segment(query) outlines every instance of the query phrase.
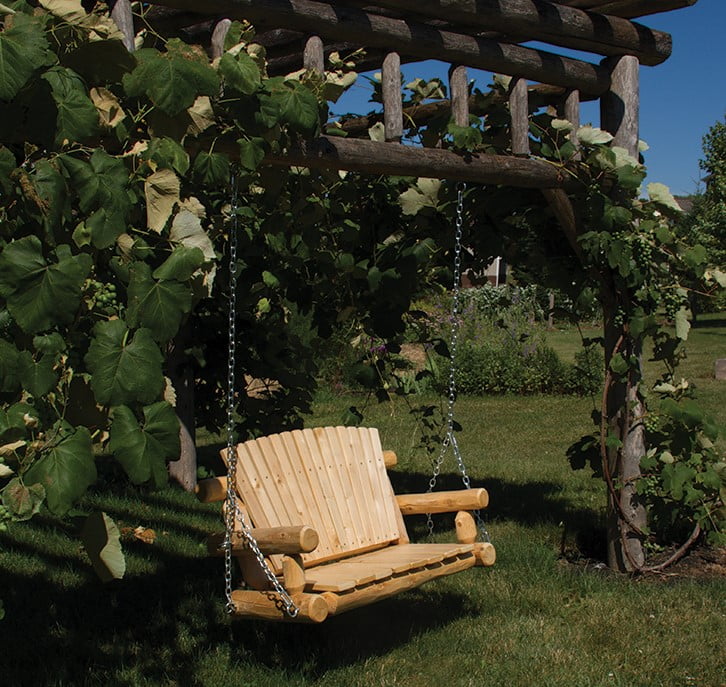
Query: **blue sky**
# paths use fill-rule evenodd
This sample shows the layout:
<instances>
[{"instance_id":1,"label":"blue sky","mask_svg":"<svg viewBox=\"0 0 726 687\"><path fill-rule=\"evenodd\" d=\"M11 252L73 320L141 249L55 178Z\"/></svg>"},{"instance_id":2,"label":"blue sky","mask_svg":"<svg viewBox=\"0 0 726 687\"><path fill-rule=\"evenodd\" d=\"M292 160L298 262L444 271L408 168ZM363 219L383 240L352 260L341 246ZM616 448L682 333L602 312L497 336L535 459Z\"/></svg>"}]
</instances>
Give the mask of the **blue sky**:
<instances>
[{"instance_id":1,"label":"blue sky","mask_svg":"<svg viewBox=\"0 0 726 687\"><path fill-rule=\"evenodd\" d=\"M641 122L640 137L651 147L644 155L648 172L647 182L656 181L666 184L675 195L684 195L698 191L701 174L698 163L702 155L702 138L714 123L724 118L726 105L726 0L699 0L693 7L641 18L640 22L650 27L671 33L673 37L673 54L666 62L655 67L641 67ZM334 112L367 112L374 107L367 102L371 90L365 78L360 80L334 108ZM404 66L405 79L438 77L445 79L447 67L434 61ZM595 103L583 105L582 122L598 125L599 116ZM477 86L483 90L490 81L489 75L472 70L471 77L477 79Z\"/></svg>"}]
</instances>

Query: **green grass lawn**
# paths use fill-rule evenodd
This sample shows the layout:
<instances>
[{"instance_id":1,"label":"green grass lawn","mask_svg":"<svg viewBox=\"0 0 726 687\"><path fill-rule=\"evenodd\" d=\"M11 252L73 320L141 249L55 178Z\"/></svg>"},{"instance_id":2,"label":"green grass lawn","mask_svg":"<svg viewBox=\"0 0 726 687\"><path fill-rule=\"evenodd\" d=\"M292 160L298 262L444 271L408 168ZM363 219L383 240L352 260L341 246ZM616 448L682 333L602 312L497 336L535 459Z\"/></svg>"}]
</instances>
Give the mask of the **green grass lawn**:
<instances>
[{"instance_id":1,"label":"green grass lawn","mask_svg":"<svg viewBox=\"0 0 726 687\"><path fill-rule=\"evenodd\" d=\"M689 578L679 575L632 580L609 573L593 563L572 565L559 556L563 547L573 555L592 556L602 551L600 532L605 496L603 484L583 472L572 472L564 456L568 444L590 429L591 400L571 397L516 397L460 398L456 413L463 427L459 441L474 486L486 486L492 498L486 521L499 557L491 569L476 568L429 584L417 590L329 620L319 626L271 625L246 621L230 623L223 612L223 561L205 557L204 536L220 528L219 507L201 504L174 487L152 492L126 485L108 468L104 487L87 498L84 508L106 510L126 532L127 577L106 586L96 580L71 525L42 516L13 526L0 537L0 594L7 615L0 623L1 685L207 686L446 687L590 687L723 687L726 683L726 577ZM380 428L384 445L400 455L391 478L398 491L425 491L431 463L416 447L416 429L404 403L390 405L371 403L365 409L366 423ZM726 382L717 384L707 376L716 350L723 350L726 328L714 326L694 330L688 362L705 404L723 421ZM308 424L337 424L349 405L364 405L363 397L321 397ZM455 488L460 484L450 455L441 476L441 488ZM157 533L153 545L134 539L131 530L140 525ZM407 524L414 539L426 536L423 518L411 518ZM451 517L443 516L437 539L453 539Z\"/></svg>"}]
</instances>

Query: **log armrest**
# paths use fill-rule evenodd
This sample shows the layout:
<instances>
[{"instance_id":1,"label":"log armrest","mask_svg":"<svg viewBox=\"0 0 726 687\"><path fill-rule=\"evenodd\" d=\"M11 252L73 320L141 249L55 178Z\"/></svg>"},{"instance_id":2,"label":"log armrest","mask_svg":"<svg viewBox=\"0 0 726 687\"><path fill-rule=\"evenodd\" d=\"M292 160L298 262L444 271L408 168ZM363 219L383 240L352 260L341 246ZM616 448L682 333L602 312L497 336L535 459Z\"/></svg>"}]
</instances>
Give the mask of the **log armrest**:
<instances>
[{"instance_id":1,"label":"log armrest","mask_svg":"<svg viewBox=\"0 0 726 687\"><path fill-rule=\"evenodd\" d=\"M488 494L486 490L481 488L452 491L435 492L420 494L397 495L396 499L402 514L406 515L450 512L476 510L484 508L488 505Z\"/></svg>"},{"instance_id":2,"label":"log armrest","mask_svg":"<svg viewBox=\"0 0 726 687\"><path fill-rule=\"evenodd\" d=\"M317 547L319 542L318 532L310 526L289 526L287 527L259 528L251 528L251 533L263 554L267 555L278 554L297 554L313 552ZM207 541L208 548L211 554L216 555L223 554L222 544L224 540L224 533L210 535ZM235 554L249 550L247 540L241 532L235 531L232 536L232 549Z\"/></svg>"}]
</instances>

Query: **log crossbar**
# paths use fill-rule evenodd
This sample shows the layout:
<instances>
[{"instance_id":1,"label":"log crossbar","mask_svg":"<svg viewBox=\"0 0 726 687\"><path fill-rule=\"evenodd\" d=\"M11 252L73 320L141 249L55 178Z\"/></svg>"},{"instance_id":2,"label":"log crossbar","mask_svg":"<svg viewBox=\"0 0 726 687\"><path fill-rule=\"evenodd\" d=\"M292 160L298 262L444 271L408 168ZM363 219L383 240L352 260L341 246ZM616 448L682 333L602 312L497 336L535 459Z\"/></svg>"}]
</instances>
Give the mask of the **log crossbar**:
<instances>
[{"instance_id":1,"label":"log crossbar","mask_svg":"<svg viewBox=\"0 0 726 687\"><path fill-rule=\"evenodd\" d=\"M609 86L609 71L599 65L505 42L438 29L429 24L393 18L370 13L358 8L328 4L311 0L209 0L203 5L203 12L235 19L247 19L261 27L283 27L335 40L412 55L422 59L436 59L567 87L598 95L605 92ZM154 0L154 4L190 11L202 11L196 0Z\"/></svg>"}]
</instances>

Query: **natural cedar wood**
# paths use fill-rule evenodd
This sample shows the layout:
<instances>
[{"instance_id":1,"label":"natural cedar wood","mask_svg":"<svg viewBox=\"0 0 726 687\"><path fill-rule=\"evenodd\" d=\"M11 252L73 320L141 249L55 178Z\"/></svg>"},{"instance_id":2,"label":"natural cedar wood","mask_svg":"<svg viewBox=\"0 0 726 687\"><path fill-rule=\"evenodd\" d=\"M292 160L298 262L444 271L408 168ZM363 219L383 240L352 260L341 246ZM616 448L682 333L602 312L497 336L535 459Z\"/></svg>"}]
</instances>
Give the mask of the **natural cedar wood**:
<instances>
[{"instance_id":1,"label":"natural cedar wood","mask_svg":"<svg viewBox=\"0 0 726 687\"><path fill-rule=\"evenodd\" d=\"M453 491L432 492L420 494L404 494L396 496L396 500L401 511L404 515L453 512L460 510L476 510L487 507L488 501L488 494L484 488Z\"/></svg>"},{"instance_id":2,"label":"natural cedar wood","mask_svg":"<svg viewBox=\"0 0 726 687\"><path fill-rule=\"evenodd\" d=\"M303 591L306 585L306 578L302 558L298 555L285 555L282 560L282 571L284 587L289 594L297 594Z\"/></svg>"},{"instance_id":3,"label":"natural cedar wood","mask_svg":"<svg viewBox=\"0 0 726 687\"><path fill-rule=\"evenodd\" d=\"M290 457L288 470L290 480L299 483L301 498L299 505L304 511L310 522L320 523L326 532L330 530L328 522L331 517L328 506L319 490L314 489L309 477L308 468L310 461L307 452L307 444L301 440L299 435L291 432L287 432L280 435L283 444L287 453ZM330 538L326 536L317 548L317 555L328 556L335 554ZM298 460L294 460L292 456L298 456Z\"/></svg>"},{"instance_id":4,"label":"natural cedar wood","mask_svg":"<svg viewBox=\"0 0 726 687\"><path fill-rule=\"evenodd\" d=\"M555 45L607 56L630 54L637 56L643 64L652 65L660 64L670 56L672 48L671 36L618 16L610 16L540 0L435 0L376 0L375 6L405 10L415 15L444 20L453 28L458 25L506 34L529 40L534 39ZM607 11L607 7L599 8L599 12Z\"/></svg>"},{"instance_id":5,"label":"natural cedar wood","mask_svg":"<svg viewBox=\"0 0 726 687\"><path fill-rule=\"evenodd\" d=\"M381 83L384 114L384 134L386 142L400 142L403 132L403 127L400 58L399 54L395 52L389 52L384 59L381 74Z\"/></svg>"},{"instance_id":6,"label":"natural cedar wood","mask_svg":"<svg viewBox=\"0 0 726 687\"><path fill-rule=\"evenodd\" d=\"M332 427L289 431L246 442L237 447L237 489L250 513L249 521L258 526L252 531L270 561L273 570L293 596L306 605L314 596L302 592L321 592L336 613L411 588L439 576L492 561L493 547L471 543L409 544L399 507L399 500L405 512L441 511L485 507L488 498L483 488L412 496L409 503L392 493L377 429ZM249 586L262 590L235 597L238 615L257 618L284 619L262 570L246 548L238 546L243 539L237 523L232 542ZM314 541L299 545L306 527L279 527L271 532L258 525L268 526L283 518L309 522L321 531L320 545L313 551ZM301 611L300 622L312 620L308 605ZM204 484L199 491L221 491L218 481L210 489ZM328 516L334 511L343 521L335 524ZM324 616L317 601L317 616ZM325 505L322 521L320 504ZM313 492L321 498L309 498Z\"/></svg>"},{"instance_id":7,"label":"natural cedar wood","mask_svg":"<svg viewBox=\"0 0 726 687\"><path fill-rule=\"evenodd\" d=\"M286 28L319 35L327 40L344 41L414 56L423 59L436 59L568 87L576 87L585 92L599 94L608 88L608 71L591 63L517 45L438 29L429 25L368 13L361 9L306 0L208 0L204 5L204 13L217 14L234 19L246 19L261 26L282 26ZM155 0L156 4L194 11L200 7L196 0Z\"/></svg>"},{"instance_id":8,"label":"natural cedar wood","mask_svg":"<svg viewBox=\"0 0 726 687\"><path fill-rule=\"evenodd\" d=\"M284 527L262 528L252 528L251 533L263 554L290 554L307 553L315 550L318 544L319 538L317 533L311 526L288 526ZM232 533L232 545L234 551L248 550L247 540L240 531ZM211 552L221 551L221 546L224 539L224 534L215 534L208 537L208 546Z\"/></svg>"},{"instance_id":9,"label":"natural cedar wood","mask_svg":"<svg viewBox=\"0 0 726 687\"><path fill-rule=\"evenodd\" d=\"M433 566L447 563L462 556L466 556L473 553L473 546L460 546L448 544L416 544L405 546L395 546L339 562L326 565L310 570L306 577L307 584L306 589L312 592L344 592L390 578L395 574L407 574Z\"/></svg>"},{"instance_id":10,"label":"natural cedar wood","mask_svg":"<svg viewBox=\"0 0 726 687\"><path fill-rule=\"evenodd\" d=\"M496 560L496 551L493 545L487 542L478 542L474 544L474 553L477 560L476 565L483 566L493 566Z\"/></svg>"},{"instance_id":11,"label":"natural cedar wood","mask_svg":"<svg viewBox=\"0 0 726 687\"><path fill-rule=\"evenodd\" d=\"M457 541L461 543L468 544L475 542L478 534L478 529L474 518L468 511L459 511L455 518L455 525Z\"/></svg>"},{"instance_id":12,"label":"natural cedar wood","mask_svg":"<svg viewBox=\"0 0 726 687\"><path fill-rule=\"evenodd\" d=\"M233 590L232 595L232 600L235 607L235 615L240 617L253 618L274 621L292 621L285 612L277 594L273 592L266 592L239 590ZM300 593L292 597L299 609L299 613L293 622L321 623L328 617L329 609L328 603L321 595Z\"/></svg>"},{"instance_id":13,"label":"natural cedar wood","mask_svg":"<svg viewBox=\"0 0 726 687\"><path fill-rule=\"evenodd\" d=\"M332 600L329 604L330 614L336 614L381 600L419 586L424 583L439 577L462 571L474 566L476 561L474 556L470 554L461 557L453 558L434 567L421 569L406 575L394 577L377 584L373 584L344 593L334 595ZM325 593L323 598L330 599L332 593Z\"/></svg>"},{"instance_id":14,"label":"natural cedar wood","mask_svg":"<svg viewBox=\"0 0 726 687\"><path fill-rule=\"evenodd\" d=\"M221 476L200 480L195 487L195 493L198 500L203 503L209 503L222 501L226 498L227 480L227 476Z\"/></svg>"},{"instance_id":15,"label":"natural cedar wood","mask_svg":"<svg viewBox=\"0 0 726 687\"><path fill-rule=\"evenodd\" d=\"M394 467L397 463L397 456L395 452L390 450L383 450L383 458L385 467L388 468Z\"/></svg>"},{"instance_id":16,"label":"natural cedar wood","mask_svg":"<svg viewBox=\"0 0 726 687\"><path fill-rule=\"evenodd\" d=\"M510 132L511 136L511 152L515 155L527 156L530 152L529 141L529 110L527 82L522 78L512 78L509 88L509 106L511 122Z\"/></svg>"}]
</instances>

